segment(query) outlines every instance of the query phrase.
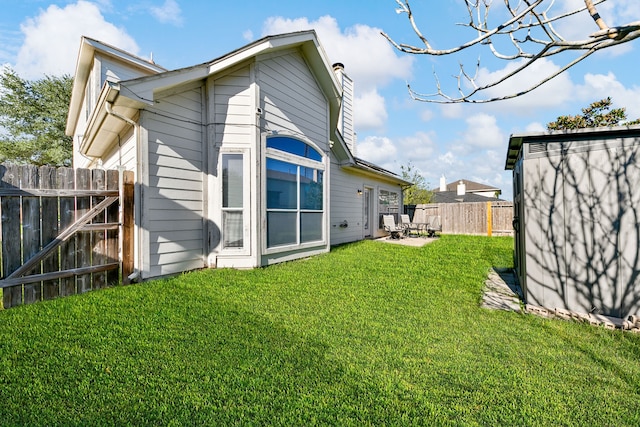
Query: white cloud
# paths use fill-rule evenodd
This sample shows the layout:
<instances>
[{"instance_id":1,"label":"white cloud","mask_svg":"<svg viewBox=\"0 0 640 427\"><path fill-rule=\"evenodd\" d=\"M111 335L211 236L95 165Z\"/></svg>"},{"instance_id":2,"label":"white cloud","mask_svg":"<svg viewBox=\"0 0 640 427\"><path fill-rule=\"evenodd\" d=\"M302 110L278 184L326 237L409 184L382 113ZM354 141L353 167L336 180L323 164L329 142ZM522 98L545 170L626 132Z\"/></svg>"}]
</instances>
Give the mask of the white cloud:
<instances>
[{"instance_id":1,"label":"white cloud","mask_svg":"<svg viewBox=\"0 0 640 427\"><path fill-rule=\"evenodd\" d=\"M388 137L370 136L358 142L357 148L358 156L366 160L390 169L393 167L393 161L395 160L397 153L396 147L392 141Z\"/></svg>"},{"instance_id":2,"label":"white cloud","mask_svg":"<svg viewBox=\"0 0 640 427\"><path fill-rule=\"evenodd\" d=\"M481 113L468 117L465 121L468 128L464 131L462 143L468 146L479 148L495 148L504 146L505 137L504 134L498 125L495 117L486 113Z\"/></svg>"},{"instance_id":3,"label":"white cloud","mask_svg":"<svg viewBox=\"0 0 640 427\"><path fill-rule=\"evenodd\" d=\"M546 131L546 126L538 122L533 122L528 124L525 128L525 132L542 132Z\"/></svg>"},{"instance_id":4,"label":"white cloud","mask_svg":"<svg viewBox=\"0 0 640 427\"><path fill-rule=\"evenodd\" d=\"M380 29L364 25L356 25L346 29L343 33L334 17L328 16L323 16L314 21L310 21L306 18L288 19L280 17L270 17L264 24L263 35L282 33L301 30L314 29L331 62L340 62L344 64L346 73L356 81L356 91L366 92L386 85L395 79L408 80L411 75L414 58L406 55L399 56L394 49L380 34Z\"/></svg>"},{"instance_id":5,"label":"white cloud","mask_svg":"<svg viewBox=\"0 0 640 427\"><path fill-rule=\"evenodd\" d=\"M491 104L493 108L508 111L512 114L528 114L535 109L549 107L557 107L573 97L573 84L568 73L564 72L539 87L528 93L515 98ZM517 94L529 88L536 83L558 71L560 67L547 59L540 59L514 76L495 86L484 91L484 96L490 98ZM477 81L480 86L493 82L514 71L523 64L523 59L509 62L504 68L494 71L490 71L485 68L480 69Z\"/></svg>"},{"instance_id":6,"label":"white cloud","mask_svg":"<svg viewBox=\"0 0 640 427\"><path fill-rule=\"evenodd\" d=\"M388 116L385 105L385 99L377 91L374 90L363 93L359 96L354 96L354 120L358 130L367 129L379 129L383 128Z\"/></svg>"},{"instance_id":7,"label":"white cloud","mask_svg":"<svg viewBox=\"0 0 640 427\"><path fill-rule=\"evenodd\" d=\"M245 41L250 42L254 40L254 36L252 31L250 30L245 30L242 34L242 36Z\"/></svg>"},{"instance_id":8,"label":"white cloud","mask_svg":"<svg viewBox=\"0 0 640 427\"><path fill-rule=\"evenodd\" d=\"M584 85L578 86L577 91L579 97L585 101L585 105L592 102L608 97L612 98L615 108L624 107L626 110L628 118L632 120L640 117L640 105L637 100L640 99L640 86L634 86L630 88L626 88L616 77L613 73L609 72L608 74L593 74L589 73L584 76Z\"/></svg>"},{"instance_id":9,"label":"white cloud","mask_svg":"<svg viewBox=\"0 0 640 427\"><path fill-rule=\"evenodd\" d=\"M420 119L425 122L431 121L433 119L434 115L434 114L433 110L429 109L426 109L421 112L420 113Z\"/></svg>"},{"instance_id":10,"label":"white cloud","mask_svg":"<svg viewBox=\"0 0 640 427\"><path fill-rule=\"evenodd\" d=\"M447 151L447 152L439 156L438 157L438 162L451 166L457 163L458 163L458 161L457 156L450 151Z\"/></svg>"},{"instance_id":11,"label":"white cloud","mask_svg":"<svg viewBox=\"0 0 640 427\"><path fill-rule=\"evenodd\" d=\"M52 5L35 17L27 19L21 26L21 30L24 35L24 42L19 50L14 68L21 77L28 79L38 78L45 74L53 75L70 74L74 73L80 39L82 35L88 36L113 45L132 53L137 54L139 48L132 37L128 35L124 29L118 28L104 19L96 4L81 0L76 3L70 4L62 8Z\"/></svg>"},{"instance_id":12,"label":"white cloud","mask_svg":"<svg viewBox=\"0 0 640 427\"><path fill-rule=\"evenodd\" d=\"M454 119L462 117L463 113L463 108L462 104L457 103L455 104L441 104L440 107L441 113L445 118Z\"/></svg>"},{"instance_id":13,"label":"white cloud","mask_svg":"<svg viewBox=\"0 0 640 427\"><path fill-rule=\"evenodd\" d=\"M151 13L159 22L163 23L167 23L178 26L181 26L183 22L182 12L178 3L174 0L166 0L162 6L154 6L149 9Z\"/></svg>"}]
</instances>

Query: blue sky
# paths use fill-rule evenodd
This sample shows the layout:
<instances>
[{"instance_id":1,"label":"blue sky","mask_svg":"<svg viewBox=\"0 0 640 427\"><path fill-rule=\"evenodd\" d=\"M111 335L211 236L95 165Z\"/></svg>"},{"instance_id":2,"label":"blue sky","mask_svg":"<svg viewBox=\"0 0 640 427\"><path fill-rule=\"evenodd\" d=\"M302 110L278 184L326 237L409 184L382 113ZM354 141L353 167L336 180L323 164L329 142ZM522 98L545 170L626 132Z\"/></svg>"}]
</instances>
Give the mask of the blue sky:
<instances>
[{"instance_id":1,"label":"blue sky","mask_svg":"<svg viewBox=\"0 0 640 427\"><path fill-rule=\"evenodd\" d=\"M382 29L400 42L419 44L404 14L397 14L395 0L350 1L250 0L239 1L133 0L60 1L30 0L0 0L0 64L9 65L25 78L33 79L45 75L73 74L81 34L92 37L154 61L165 68L174 69L208 61L265 35L314 28L331 61L344 63L346 72L355 80L356 103L357 156L396 172L410 160L432 187L438 186L440 175L445 175L448 182L464 178L502 188L504 198L511 199L511 173L503 170L509 134L545 129L545 124L564 114L575 114L592 102L611 95L616 107L626 107L630 119L640 117L640 83L637 70L638 41L600 53L534 92L511 101L478 105L436 105L411 100L406 89L407 82L420 92L434 91L434 70L444 86L451 84L461 62L471 71L480 55L483 76L499 72L513 64L493 58L488 51L472 51L450 58L401 54L379 35ZM454 24L468 20L463 0L412 0L416 19L422 31L437 48L450 47L475 35ZM616 0L602 4L598 10L611 27L640 20L640 2L636 0ZM597 29L587 15L558 28L568 37L581 39ZM562 64L562 59L542 62L533 72L539 74ZM555 0L559 10L583 4L582 0ZM528 78L522 75L516 85Z\"/></svg>"}]
</instances>

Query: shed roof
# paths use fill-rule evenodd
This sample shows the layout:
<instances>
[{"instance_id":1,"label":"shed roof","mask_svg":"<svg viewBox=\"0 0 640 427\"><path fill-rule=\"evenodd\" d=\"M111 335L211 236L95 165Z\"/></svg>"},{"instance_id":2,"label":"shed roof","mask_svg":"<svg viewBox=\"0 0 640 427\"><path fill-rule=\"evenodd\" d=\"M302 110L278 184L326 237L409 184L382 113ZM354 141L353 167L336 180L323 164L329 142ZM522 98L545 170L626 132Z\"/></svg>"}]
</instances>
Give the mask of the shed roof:
<instances>
[{"instance_id":1,"label":"shed roof","mask_svg":"<svg viewBox=\"0 0 640 427\"><path fill-rule=\"evenodd\" d=\"M513 170L518 159L523 144L534 142L540 143L561 142L580 140L588 140L597 138L634 137L640 137L640 125L634 125L632 126L604 127L542 132L533 132L517 134L513 134L510 136L505 165L505 170Z\"/></svg>"}]
</instances>

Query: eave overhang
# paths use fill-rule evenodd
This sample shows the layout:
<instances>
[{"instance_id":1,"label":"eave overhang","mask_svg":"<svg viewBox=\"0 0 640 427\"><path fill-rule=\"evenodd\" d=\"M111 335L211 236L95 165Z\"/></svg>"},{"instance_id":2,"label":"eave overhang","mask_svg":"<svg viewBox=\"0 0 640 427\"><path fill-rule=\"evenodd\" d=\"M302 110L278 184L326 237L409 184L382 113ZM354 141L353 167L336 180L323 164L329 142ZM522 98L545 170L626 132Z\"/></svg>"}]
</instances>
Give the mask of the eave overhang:
<instances>
[{"instance_id":1,"label":"eave overhang","mask_svg":"<svg viewBox=\"0 0 640 427\"><path fill-rule=\"evenodd\" d=\"M73 78L73 84L65 131L67 135L72 136L84 101L85 90L92 68L95 52L98 51L104 55L120 59L148 74L154 74L166 72L166 69L141 58L109 45L87 37L82 36L75 71Z\"/></svg>"},{"instance_id":2,"label":"eave overhang","mask_svg":"<svg viewBox=\"0 0 640 427\"><path fill-rule=\"evenodd\" d=\"M83 136L79 146L79 149L82 154L89 157L99 157L105 154L117 140L118 135L122 135L126 129L132 125L120 117L124 117L132 121L136 121L139 110L146 104L138 100L128 98L120 94L120 85L117 83L105 82L98 99L98 102L89 119ZM116 115L110 113L109 110L116 113Z\"/></svg>"}]
</instances>

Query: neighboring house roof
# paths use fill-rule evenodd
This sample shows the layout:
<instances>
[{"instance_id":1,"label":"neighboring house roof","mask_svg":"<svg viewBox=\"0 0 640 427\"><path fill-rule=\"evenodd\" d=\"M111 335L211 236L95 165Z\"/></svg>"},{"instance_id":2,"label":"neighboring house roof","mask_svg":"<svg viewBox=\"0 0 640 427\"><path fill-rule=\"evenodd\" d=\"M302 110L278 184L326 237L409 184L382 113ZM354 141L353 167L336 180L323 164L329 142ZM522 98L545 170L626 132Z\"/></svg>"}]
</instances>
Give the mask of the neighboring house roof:
<instances>
[{"instance_id":1,"label":"neighboring house roof","mask_svg":"<svg viewBox=\"0 0 640 427\"><path fill-rule=\"evenodd\" d=\"M456 192L458 184L462 181L463 184L465 184L465 189L466 193L485 192L500 192L497 194L501 194L501 190L498 188L464 179L460 179L462 180L457 180L450 183L446 184L446 192ZM441 193L440 188L439 187L432 190L435 193Z\"/></svg>"},{"instance_id":2,"label":"neighboring house roof","mask_svg":"<svg viewBox=\"0 0 640 427\"><path fill-rule=\"evenodd\" d=\"M501 201L501 199L493 197L487 197L473 193L468 192L463 195L458 195L456 191L438 191L433 193L430 203L450 203L473 202Z\"/></svg>"},{"instance_id":3,"label":"neighboring house roof","mask_svg":"<svg viewBox=\"0 0 640 427\"><path fill-rule=\"evenodd\" d=\"M592 140L604 134L622 137L629 136L636 136L640 129L640 125L634 125L632 126L604 127L594 128L587 128L572 130L566 130L543 132L534 132L515 134L510 136L505 165L505 170L513 170L518 159L523 143L540 143L545 144L551 142L562 142L571 141Z\"/></svg>"}]
</instances>

